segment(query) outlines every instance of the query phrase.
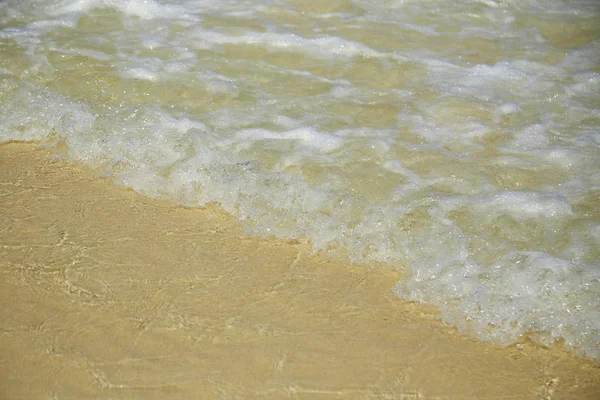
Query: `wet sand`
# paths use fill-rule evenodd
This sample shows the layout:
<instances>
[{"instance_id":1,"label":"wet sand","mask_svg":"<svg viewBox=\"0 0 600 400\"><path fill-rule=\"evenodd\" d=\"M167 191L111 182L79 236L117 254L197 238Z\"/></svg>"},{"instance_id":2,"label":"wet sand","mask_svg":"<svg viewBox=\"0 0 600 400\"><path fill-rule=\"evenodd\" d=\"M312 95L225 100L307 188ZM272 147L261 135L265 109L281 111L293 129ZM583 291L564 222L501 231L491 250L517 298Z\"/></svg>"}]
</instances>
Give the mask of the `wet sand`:
<instances>
[{"instance_id":1,"label":"wet sand","mask_svg":"<svg viewBox=\"0 0 600 400\"><path fill-rule=\"evenodd\" d=\"M392 289L399 276L394 270L346 265L313 254L305 243L245 236L240 224L214 206L191 210L143 196L97 177L93 170L55 158L33 144L11 143L0 146L0 399L245 399L260 398L287 399L600 399L600 368L556 346L548 350L528 343L503 349L468 339L435 319L434 310L393 297Z\"/></svg>"}]
</instances>

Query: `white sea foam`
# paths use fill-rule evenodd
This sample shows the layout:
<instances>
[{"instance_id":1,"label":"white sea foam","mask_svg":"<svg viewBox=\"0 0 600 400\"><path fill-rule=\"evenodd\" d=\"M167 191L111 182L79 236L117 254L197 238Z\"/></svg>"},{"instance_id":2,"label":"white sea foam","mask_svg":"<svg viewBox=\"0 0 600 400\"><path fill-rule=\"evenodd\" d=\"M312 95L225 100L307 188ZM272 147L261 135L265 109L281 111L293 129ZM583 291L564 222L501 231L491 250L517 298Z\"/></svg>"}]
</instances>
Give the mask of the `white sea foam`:
<instances>
[{"instance_id":1,"label":"white sea foam","mask_svg":"<svg viewBox=\"0 0 600 400\"><path fill-rule=\"evenodd\" d=\"M546 345L560 339L577 352L600 362L600 211L597 198L600 191L600 123L598 58L600 46L589 18L600 14L591 2L506 1L407 1L385 2L362 0L337 4L309 3L178 0L77 0L0 1L0 140L39 140L48 145L65 144L70 158L87 162L118 183L189 206L215 202L242 220L249 233L309 239L315 250L361 262L383 261L404 272L395 292L404 298L438 305L442 318L468 333L506 346L527 336ZM562 20L574 35L569 43L551 23Z\"/></svg>"},{"instance_id":2,"label":"white sea foam","mask_svg":"<svg viewBox=\"0 0 600 400\"><path fill-rule=\"evenodd\" d=\"M274 51L279 50L285 50L303 52L309 52L320 57L343 56L383 57L384 54L359 43L336 37L330 36L311 38L306 38L294 33L250 32L237 36L232 36L202 29L192 33L200 43L204 42L211 45L215 44L258 45L266 46Z\"/></svg>"}]
</instances>

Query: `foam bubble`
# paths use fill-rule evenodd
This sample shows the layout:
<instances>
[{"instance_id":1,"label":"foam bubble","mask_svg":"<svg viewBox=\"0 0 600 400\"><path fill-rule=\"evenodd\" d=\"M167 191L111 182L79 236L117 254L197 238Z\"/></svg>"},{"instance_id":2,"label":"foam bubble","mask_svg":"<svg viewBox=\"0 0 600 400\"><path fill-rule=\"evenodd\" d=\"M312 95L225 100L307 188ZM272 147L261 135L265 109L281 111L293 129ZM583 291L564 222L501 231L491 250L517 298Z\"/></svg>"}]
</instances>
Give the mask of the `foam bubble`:
<instances>
[{"instance_id":1,"label":"foam bubble","mask_svg":"<svg viewBox=\"0 0 600 400\"><path fill-rule=\"evenodd\" d=\"M58 95L47 89L21 81L13 76L7 74L2 77L2 93L0 105L0 114L2 118L2 129L0 129L0 140L4 141L13 140L19 140L28 141L45 139L54 135L63 135L71 137L77 137L90 130L97 116L85 104L74 102L67 97Z\"/></svg>"},{"instance_id":2,"label":"foam bubble","mask_svg":"<svg viewBox=\"0 0 600 400\"><path fill-rule=\"evenodd\" d=\"M330 152L340 147L343 143L342 139L334 135L321 132L306 127L302 127L283 132L275 132L262 129L251 129L238 131L235 136L237 142L254 142L260 140L292 140L301 142L304 146L309 147L314 151L321 152Z\"/></svg>"},{"instance_id":3,"label":"foam bubble","mask_svg":"<svg viewBox=\"0 0 600 400\"><path fill-rule=\"evenodd\" d=\"M170 18L180 18L186 9L175 4L164 4L151 0L78 0L76 1L63 1L51 7L51 15L60 15L74 13L84 13L95 9L104 8L115 8L126 14L145 19Z\"/></svg>"}]
</instances>

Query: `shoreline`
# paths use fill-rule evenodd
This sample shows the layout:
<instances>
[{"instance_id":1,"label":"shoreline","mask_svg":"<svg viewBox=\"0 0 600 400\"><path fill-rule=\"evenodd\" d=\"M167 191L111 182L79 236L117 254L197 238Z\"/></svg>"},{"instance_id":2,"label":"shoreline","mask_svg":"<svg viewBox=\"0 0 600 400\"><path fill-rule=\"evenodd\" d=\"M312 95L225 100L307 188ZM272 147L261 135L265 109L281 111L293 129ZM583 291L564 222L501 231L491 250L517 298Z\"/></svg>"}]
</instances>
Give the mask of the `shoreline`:
<instances>
[{"instance_id":1,"label":"shoreline","mask_svg":"<svg viewBox=\"0 0 600 400\"><path fill-rule=\"evenodd\" d=\"M600 394L600 367L557 346L548 349L528 343L503 349L467 338L437 320L430 308L393 297L392 290L399 276L396 271L338 263L313 254L308 245L292 241L247 236L234 218L213 207L189 209L144 196L95 176L91 168L50 157L51 153L32 143L0 143L0 320L0 399L74 398L291 398L305 399L366 398L447 399L480 398L593 399Z\"/></svg>"}]
</instances>

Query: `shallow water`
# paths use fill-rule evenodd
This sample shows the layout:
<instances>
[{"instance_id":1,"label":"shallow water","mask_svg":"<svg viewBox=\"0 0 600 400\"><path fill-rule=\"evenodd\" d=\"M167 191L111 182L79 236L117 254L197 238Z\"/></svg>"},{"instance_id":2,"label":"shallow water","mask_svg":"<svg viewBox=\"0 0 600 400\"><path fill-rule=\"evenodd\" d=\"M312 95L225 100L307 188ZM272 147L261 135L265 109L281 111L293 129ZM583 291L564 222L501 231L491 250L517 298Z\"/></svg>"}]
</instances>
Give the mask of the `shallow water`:
<instances>
[{"instance_id":1,"label":"shallow water","mask_svg":"<svg viewBox=\"0 0 600 400\"><path fill-rule=\"evenodd\" d=\"M120 183L147 194L194 206L214 201L243 221L249 233L308 239L316 249L357 262L385 262L405 273L395 290L399 297L437 305L444 320L481 339L509 345L527 336L545 345L560 339L580 354L600 362L600 5L595 1L374 1L314 1L76 0L26 1L0 1L0 140L40 140L75 160L85 161Z\"/></svg>"}]
</instances>

